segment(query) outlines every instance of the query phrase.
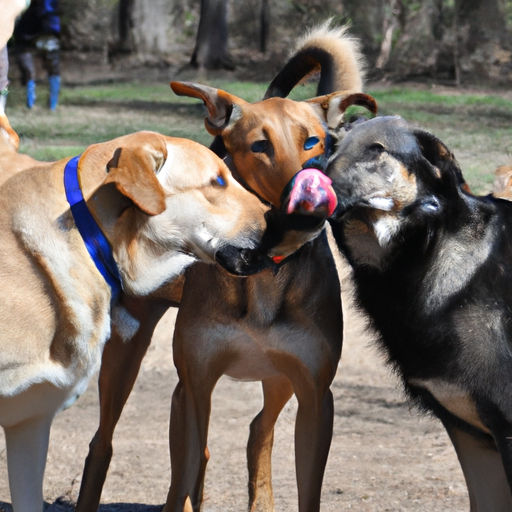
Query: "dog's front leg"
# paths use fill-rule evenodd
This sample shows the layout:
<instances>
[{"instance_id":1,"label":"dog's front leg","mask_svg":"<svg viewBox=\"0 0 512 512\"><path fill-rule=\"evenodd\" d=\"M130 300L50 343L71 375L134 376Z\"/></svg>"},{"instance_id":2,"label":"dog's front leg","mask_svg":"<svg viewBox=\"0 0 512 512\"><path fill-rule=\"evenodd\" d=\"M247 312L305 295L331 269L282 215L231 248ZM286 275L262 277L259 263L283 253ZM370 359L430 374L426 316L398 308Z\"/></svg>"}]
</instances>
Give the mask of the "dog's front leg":
<instances>
[{"instance_id":1,"label":"dog's front leg","mask_svg":"<svg viewBox=\"0 0 512 512\"><path fill-rule=\"evenodd\" d=\"M217 381L221 376L223 372L217 374L211 371L190 371L181 372L178 364L178 372L180 379L175 389L172 400L170 428L171 476L171 485L163 512L199 512L202 502L205 471L209 456L207 445L207 437L211 405L211 395Z\"/></svg>"},{"instance_id":2,"label":"dog's front leg","mask_svg":"<svg viewBox=\"0 0 512 512\"><path fill-rule=\"evenodd\" d=\"M511 492L499 453L490 437L487 441L483 438L478 439L446 422L443 422L453 444L463 471L469 494L471 512L509 512L512 508L512 501Z\"/></svg>"},{"instance_id":3,"label":"dog's front leg","mask_svg":"<svg viewBox=\"0 0 512 512\"><path fill-rule=\"evenodd\" d=\"M295 457L299 504L299 512L318 512L320 507L321 490L324 472L332 437L334 412L333 399L330 386L335 374L336 368L331 358L326 357L323 361L315 358L300 358L300 351L296 356L292 356L288 353L275 353L271 358L273 365L290 380L298 402L298 408L295 429Z\"/></svg>"},{"instance_id":4,"label":"dog's front leg","mask_svg":"<svg viewBox=\"0 0 512 512\"><path fill-rule=\"evenodd\" d=\"M295 447L296 467L299 502L299 512L316 512L320 510L320 503L322 482L332 437L334 412L332 392L328 389L323 392L316 390L315 396L302 396L296 392L298 400L298 406L295 435Z\"/></svg>"},{"instance_id":5,"label":"dog's front leg","mask_svg":"<svg viewBox=\"0 0 512 512\"><path fill-rule=\"evenodd\" d=\"M43 494L42 487L48 448L50 429L53 418L53 413L47 416L31 418L22 423L5 429L9 483L13 508L14 512L37 512L43 510Z\"/></svg>"},{"instance_id":6,"label":"dog's front leg","mask_svg":"<svg viewBox=\"0 0 512 512\"><path fill-rule=\"evenodd\" d=\"M249 477L249 506L250 512L270 512L274 510L274 503L271 476L271 461L274 433L274 426L281 411L293 394L293 389L288 378L283 375L266 379L262 381L264 403L262 409L252 422L250 428L250 434L247 447L247 458Z\"/></svg>"},{"instance_id":7,"label":"dog's front leg","mask_svg":"<svg viewBox=\"0 0 512 512\"><path fill-rule=\"evenodd\" d=\"M76 510L78 512L96 512L99 505L102 491L113 452L112 443L114 431L125 404L133 388L143 358L150 344L153 332L159 320L167 310L169 305L166 301L149 301L137 303L136 317L141 319L139 329L133 338L129 340L122 340L115 330L104 348L99 378L100 420L98 429L89 445L89 453L86 459Z\"/></svg>"}]
</instances>

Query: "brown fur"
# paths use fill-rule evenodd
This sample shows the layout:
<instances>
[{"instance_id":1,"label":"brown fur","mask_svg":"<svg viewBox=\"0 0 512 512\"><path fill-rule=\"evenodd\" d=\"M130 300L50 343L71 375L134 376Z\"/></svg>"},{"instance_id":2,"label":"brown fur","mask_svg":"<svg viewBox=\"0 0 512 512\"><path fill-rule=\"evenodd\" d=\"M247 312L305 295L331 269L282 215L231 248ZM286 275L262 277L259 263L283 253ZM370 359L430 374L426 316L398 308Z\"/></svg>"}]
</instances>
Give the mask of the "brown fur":
<instances>
[{"instance_id":1,"label":"brown fur","mask_svg":"<svg viewBox=\"0 0 512 512\"><path fill-rule=\"evenodd\" d=\"M342 324L339 283L335 266L323 232L316 240L302 249L274 276L268 272L245 279L232 279L214 269L198 264L187 271L174 337L174 359L180 379L173 396L170 435L172 481L164 511L200 510L204 475L208 458L207 435L211 391L223 373L238 378L263 381L264 408L253 421L247 450L249 474L249 505L251 510L273 510L270 460L274 424L281 410L294 392L299 403L296 427L296 461L300 511L319 510L321 485L332 433L333 407L330 385L336 371L341 352ZM362 79L357 63L347 76L345 62L358 62L351 45L335 57L334 68L344 70L331 92L342 88L346 91L304 102L275 98L252 104L223 91L195 84L172 83L176 92L202 99L209 110L205 125L210 133L222 136L232 170L260 196L278 207L283 186L301 169L306 160L324 152L325 139L324 122L335 127L344 114L340 107L349 93L360 91ZM131 390L154 328L166 309L175 303L164 292L152 301L127 304L130 313L141 321L141 328L129 344L122 344L115 334L105 348L100 376L100 425L90 445L76 512L95 512L111 457L113 431ZM251 150L252 143L267 139L271 150L257 153ZM338 44L327 35L322 39L317 33L314 44L326 45L328 51ZM310 150L304 150L304 140L311 135L319 138L319 144ZM306 39L300 50L308 50L313 43ZM123 380L117 377L119 368L123 368Z\"/></svg>"}]
</instances>

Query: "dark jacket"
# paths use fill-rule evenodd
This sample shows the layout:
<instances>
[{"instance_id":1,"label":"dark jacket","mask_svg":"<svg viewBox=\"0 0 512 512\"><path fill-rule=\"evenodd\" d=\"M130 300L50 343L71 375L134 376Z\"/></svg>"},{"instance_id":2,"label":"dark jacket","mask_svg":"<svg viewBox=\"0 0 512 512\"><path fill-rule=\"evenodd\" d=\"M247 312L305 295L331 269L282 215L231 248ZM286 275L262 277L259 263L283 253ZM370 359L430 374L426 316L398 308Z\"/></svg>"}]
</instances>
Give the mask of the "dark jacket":
<instances>
[{"instance_id":1,"label":"dark jacket","mask_svg":"<svg viewBox=\"0 0 512 512\"><path fill-rule=\"evenodd\" d=\"M16 42L30 42L43 35L53 35L58 36L60 33L60 21L58 13L58 6L59 0L32 0L31 4L18 21L15 28L14 34Z\"/></svg>"}]
</instances>

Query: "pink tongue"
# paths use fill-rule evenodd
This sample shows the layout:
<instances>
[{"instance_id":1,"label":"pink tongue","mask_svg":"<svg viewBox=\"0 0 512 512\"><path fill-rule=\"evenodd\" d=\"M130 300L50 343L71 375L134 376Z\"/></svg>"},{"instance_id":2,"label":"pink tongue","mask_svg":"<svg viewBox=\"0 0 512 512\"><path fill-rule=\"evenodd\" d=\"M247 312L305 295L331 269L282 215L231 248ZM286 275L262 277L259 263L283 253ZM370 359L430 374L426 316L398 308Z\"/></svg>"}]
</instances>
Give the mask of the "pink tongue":
<instances>
[{"instance_id":1,"label":"pink tongue","mask_svg":"<svg viewBox=\"0 0 512 512\"><path fill-rule=\"evenodd\" d=\"M335 193L331 185L332 180L319 170L314 168L307 168L299 172L296 176L294 180L292 189L289 195L289 199L287 207L287 213L313 213L318 210L323 210L327 213L327 217L331 216L337 205L337 201Z\"/></svg>"}]
</instances>

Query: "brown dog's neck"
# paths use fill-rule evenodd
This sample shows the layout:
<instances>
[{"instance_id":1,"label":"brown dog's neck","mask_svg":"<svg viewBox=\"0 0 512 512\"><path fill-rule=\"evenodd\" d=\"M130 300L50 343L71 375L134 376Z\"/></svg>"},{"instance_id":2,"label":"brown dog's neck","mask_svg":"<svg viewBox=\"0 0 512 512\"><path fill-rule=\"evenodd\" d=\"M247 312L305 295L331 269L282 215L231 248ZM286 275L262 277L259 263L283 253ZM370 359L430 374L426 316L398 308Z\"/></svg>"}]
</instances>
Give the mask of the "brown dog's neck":
<instances>
[{"instance_id":1,"label":"brown dog's neck","mask_svg":"<svg viewBox=\"0 0 512 512\"><path fill-rule=\"evenodd\" d=\"M224 315L227 322L235 318L247 318L253 324L262 327L271 325L290 308L294 310L302 303L312 306L316 301L316 292L327 293L325 289L337 285L339 290L339 281L332 253L327 242L325 229L316 239L301 247L287 263L283 264L276 275L270 270L245 278L232 277L220 268L200 263L195 264L188 268L185 274L184 300L191 296L198 301L198 293L201 293L201 300L217 303L221 295L223 303L222 312L215 306L216 315L221 315L215 320L222 323ZM321 269L321 283L319 283L319 269ZM218 290L213 295L208 290Z\"/></svg>"}]
</instances>

